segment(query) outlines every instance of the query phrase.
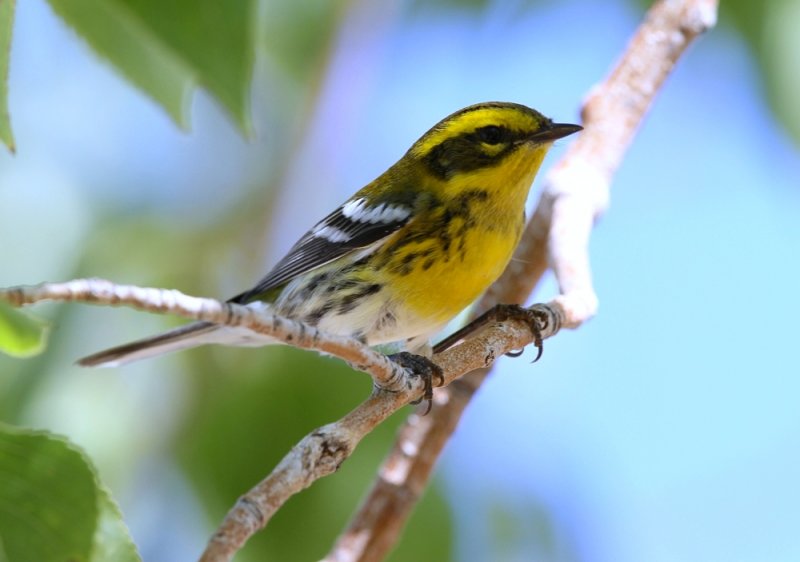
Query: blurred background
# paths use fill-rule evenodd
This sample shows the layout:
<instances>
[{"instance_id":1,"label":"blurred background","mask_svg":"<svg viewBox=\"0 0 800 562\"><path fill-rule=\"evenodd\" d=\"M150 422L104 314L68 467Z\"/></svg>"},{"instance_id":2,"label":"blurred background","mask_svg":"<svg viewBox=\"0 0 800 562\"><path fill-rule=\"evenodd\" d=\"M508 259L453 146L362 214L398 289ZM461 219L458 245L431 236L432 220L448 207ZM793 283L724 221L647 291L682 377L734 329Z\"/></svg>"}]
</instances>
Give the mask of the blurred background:
<instances>
[{"instance_id":1,"label":"blurred background","mask_svg":"<svg viewBox=\"0 0 800 562\"><path fill-rule=\"evenodd\" d=\"M796 359L800 228L800 70L800 0L722 1L719 27L692 46L664 87L614 181L610 208L592 238L593 271L601 306L598 316L579 330L547 341L543 359L531 367L532 353L503 359L466 414L391 561L800 561L800 379ZM162 108L98 56L41 0L17 2L9 82L9 102L17 145L15 157L0 149L0 286L97 276L123 283L176 288L190 294L227 297L251 285L314 222L396 160L432 124L462 106L485 100L520 101L562 121L576 120L582 96L609 70L642 17L646 5L632 0L488 1L265 1L260 4L250 140L244 138L223 109L205 92L193 96L190 132L181 131ZM368 394L371 382L335 360L287 348L239 349L204 348L112 370L81 370L72 363L85 354L175 325L178 320L126 310L75 305L41 305L34 312L53 323L46 353L28 361L0 356L0 420L67 435L87 450L120 504L145 562L194 560L229 507L311 429L340 417ZM324 555L362 498L407 409L379 428L336 473L291 500L239 555L238 560L316 560ZM550 279L534 298L547 301L556 291ZM545 167L561 155L567 140L555 148Z\"/></svg>"}]
</instances>

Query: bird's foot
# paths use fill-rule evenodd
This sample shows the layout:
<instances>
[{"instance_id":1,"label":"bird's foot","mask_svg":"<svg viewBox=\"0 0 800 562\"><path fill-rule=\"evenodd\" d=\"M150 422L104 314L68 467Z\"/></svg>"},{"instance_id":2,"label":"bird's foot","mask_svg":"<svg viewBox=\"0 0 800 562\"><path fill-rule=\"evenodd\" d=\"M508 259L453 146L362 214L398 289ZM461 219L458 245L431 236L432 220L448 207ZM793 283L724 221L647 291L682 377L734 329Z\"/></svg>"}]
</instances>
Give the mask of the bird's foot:
<instances>
[{"instance_id":1,"label":"bird's foot","mask_svg":"<svg viewBox=\"0 0 800 562\"><path fill-rule=\"evenodd\" d=\"M535 363L541 358L543 351L543 342L542 333L543 327L547 325L547 317L546 313L535 308L527 308L517 305L497 305L491 311L495 316L492 320L499 322L503 322L512 319L518 320L527 324L533 337L533 343L537 350L536 356L532 362ZM522 354L523 350L506 352L508 357L518 357Z\"/></svg>"},{"instance_id":2,"label":"bird's foot","mask_svg":"<svg viewBox=\"0 0 800 562\"><path fill-rule=\"evenodd\" d=\"M388 356L391 360L409 371L412 376L423 378L424 388L422 397L410 403L414 404L418 404L423 401L427 401L427 407L423 415L425 415L430 411L432 403L434 379L436 379L436 386L442 386L444 382L443 370L430 359L424 356L414 354L407 352L401 352Z\"/></svg>"},{"instance_id":3,"label":"bird's foot","mask_svg":"<svg viewBox=\"0 0 800 562\"><path fill-rule=\"evenodd\" d=\"M539 309L542 305L527 308L517 305L498 304L494 307L433 347L435 353L439 353L449 348L491 323L502 322L513 319L521 321L527 324L533 337L533 343L537 349L537 355L533 362L538 361L542 354L543 348L543 340L542 333L548 324L548 314L543 310ZM522 355L522 350L509 352L505 355L516 357Z\"/></svg>"}]
</instances>

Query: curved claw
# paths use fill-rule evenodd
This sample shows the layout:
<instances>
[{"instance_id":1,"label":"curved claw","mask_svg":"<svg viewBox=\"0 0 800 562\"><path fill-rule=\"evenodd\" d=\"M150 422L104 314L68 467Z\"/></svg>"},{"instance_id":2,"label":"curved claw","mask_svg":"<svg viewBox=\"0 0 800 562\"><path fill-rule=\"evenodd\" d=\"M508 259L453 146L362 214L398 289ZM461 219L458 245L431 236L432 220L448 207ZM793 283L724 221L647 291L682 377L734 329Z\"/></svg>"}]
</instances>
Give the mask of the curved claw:
<instances>
[{"instance_id":1,"label":"curved claw","mask_svg":"<svg viewBox=\"0 0 800 562\"><path fill-rule=\"evenodd\" d=\"M539 327L538 323L534 325L533 321L531 325L531 330L533 334L533 342L537 350L537 354L531 363L535 363L541 358L543 351L543 339Z\"/></svg>"},{"instance_id":2,"label":"curved claw","mask_svg":"<svg viewBox=\"0 0 800 562\"><path fill-rule=\"evenodd\" d=\"M432 395L430 399L426 399L426 406L424 412L422 412L421 416L425 416L431 411L432 405ZM418 399L420 400L412 401L411 404L416 405L421 404L419 403L423 400L422 399Z\"/></svg>"},{"instance_id":3,"label":"curved claw","mask_svg":"<svg viewBox=\"0 0 800 562\"><path fill-rule=\"evenodd\" d=\"M524 352L524 348L522 349L509 351L505 353L506 356L514 358L520 357Z\"/></svg>"},{"instance_id":4,"label":"curved claw","mask_svg":"<svg viewBox=\"0 0 800 562\"><path fill-rule=\"evenodd\" d=\"M535 363L542 357L543 351L543 347L542 342L538 341L533 344L536 346L537 350L537 354L535 358L531 361L531 363Z\"/></svg>"},{"instance_id":5,"label":"curved claw","mask_svg":"<svg viewBox=\"0 0 800 562\"><path fill-rule=\"evenodd\" d=\"M422 398L411 402L411 404L418 404L424 400L427 401L427 407L425 411L422 415L427 415L430 411L432 406L433 390L433 379L436 378L437 382L436 386L442 386L444 382L443 370L431 360L426 357L406 352L402 352L388 356L390 359L409 371L412 376L422 377L424 385Z\"/></svg>"}]
</instances>

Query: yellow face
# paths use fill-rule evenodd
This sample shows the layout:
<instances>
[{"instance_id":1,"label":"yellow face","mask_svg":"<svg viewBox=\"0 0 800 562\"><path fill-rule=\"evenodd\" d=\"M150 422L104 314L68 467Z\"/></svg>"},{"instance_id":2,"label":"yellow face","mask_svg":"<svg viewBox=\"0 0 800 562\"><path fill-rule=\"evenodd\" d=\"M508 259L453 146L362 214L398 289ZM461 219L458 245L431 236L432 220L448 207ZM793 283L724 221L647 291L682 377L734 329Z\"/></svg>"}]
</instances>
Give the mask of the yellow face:
<instances>
[{"instance_id":1,"label":"yellow face","mask_svg":"<svg viewBox=\"0 0 800 562\"><path fill-rule=\"evenodd\" d=\"M518 104L495 102L489 102L468 107L449 116L436 125L413 145L407 156L423 163L434 176L441 180L449 180L461 174L470 174L480 170L497 167L521 149L525 152L545 152L553 141L581 129L577 126L556 124L533 109Z\"/></svg>"}]
</instances>

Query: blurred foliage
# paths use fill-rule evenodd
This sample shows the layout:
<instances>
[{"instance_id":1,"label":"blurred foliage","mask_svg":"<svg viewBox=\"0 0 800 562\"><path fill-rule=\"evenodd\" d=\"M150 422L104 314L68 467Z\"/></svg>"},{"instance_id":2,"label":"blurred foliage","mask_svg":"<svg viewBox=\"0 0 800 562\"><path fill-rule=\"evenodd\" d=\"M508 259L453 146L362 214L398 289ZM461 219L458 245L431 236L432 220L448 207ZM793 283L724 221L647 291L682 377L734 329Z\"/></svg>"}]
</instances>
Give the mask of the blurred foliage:
<instances>
[{"instance_id":1,"label":"blurred foliage","mask_svg":"<svg viewBox=\"0 0 800 562\"><path fill-rule=\"evenodd\" d=\"M99 56L108 60L132 82L159 103L181 127L188 128L188 102L192 91L198 83L206 88L221 104L245 133L251 133L250 91L257 36L256 28L257 0L230 2L222 0L173 0L167 3L156 0L50 0L53 9L88 42ZM11 9L4 8L0 15L0 28L4 22L3 13Z\"/></svg>"},{"instance_id":2,"label":"blurred foliage","mask_svg":"<svg viewBox=\"0 0 800 562\"><path fill-rule=\"evenodd\" d=\"M489 4L491 0L438 0L437 4L441 5L448 8L461 8L473 10L478 9L485 9ZM422 9L430 7L431 3L429 0L411 0L410 7L413 10Z\"/></svg>"},{"instance_id":3,"label":"blurred foliage","mask_svg":"<svg viewBox=\"0 0 800 562\"><path fill-rule=\"evenodd\" d=\"M788 130L796 142L800 143L800 107L797 102L800 97L800 72L797 67L800 56L800 36L797 32L797 26L800 21L800 0L769 0L761 2L751 2L747 0L728 0L721 3L721 15L723 23L730 17L747 41L755 55L764 79L765 91L768 102L780 121Z\"/></svg>"},{"instance_id":4,"label":"blurred foliage","mask_svg":"<svg viewBox=\"0 0 800 562\"><path fill-rule=\"evenodd\" d=\"M429 8L433 5L437 5L446 9L484 10L491 6L493 0L436 0L432 2L431 0L411 0L409 4L410 9L415 10L424 10ZM536 5L540 5L546 2L552 2L555 0L515 0L514 9L526 10Z\"/></svg>"},{"instance_id":5,"label":"blurred foliage","mask_svg":"<svg viewBox=\"0 0 800 562\"><path fill-rule=\"evenodd\" d=\"M0 2L0 140L9 147L10 150L14 151L14 141L9 118L8 107L8 85L7 87L9 57L15 2L15 0L4 0Z\"/></svg>"},{"instance_id":6,"label":"blurred foliage","mask_svg":"<svg viewBox=\"0 0 800 562\"><path fill-rule=\"evenodd\" d=\"M45 346L47 334L47 324L15 309L0 301L0 352L16 357L29 357L41 353Z\"/></svg>"},{"instance_id":7,"label":"blurred foliage","mask_svg":"<svg viewBox=\"0 0 800 562\"><path fill-rule=\"evenodd\" d=\"M302 82L313 80L319 74L320 64L325 61L321 55L325 54L340 21L341 15L349 4L349 0L296 0L291 2L284 0L265 0L262 5L259 45L287 74Z\"/></svg>"},{"instance_id":8,"label":"blurred foliage","mask_svg":"<svg viewBox=\"0 0 800 562\"><path fill-rule=\"evenodd\" d=\"M566 530L559 527L552 511L545 505L531 503L519 505L517 501L512 500L500 501L496 495L491 500L487 516L493 549L499 558L504 560L513 558L515 552L526 552L532 559L553 562L577 562L581 559L578 546L569 541L574 540Z\"/></svg>"},{"instance_id":9,"label":"blurred foliage","mask_svg":"<svg viewBox=\"0 0 800 562\"><path fill-rule=\"evenodd\" d=\"M58 337L52 337L52 333L48 333L47 344L40 353L22 358L7 354L0 353L0 372L4 376L0 376L0 422L18 423L23 415L25 410L38 395L43 383L47 378L48 366L52 364L51 354L53 341L58 342ZM64 307L58 307L57 314L48 317L47 323L51 326L58 326L63 316L60 312L68 310ZM20 311L10 309L16 314Z\"/></svg>"},{"instance_id":10,"label":"blurred foliage","mask_svg":"<svg viewBox=\"0 0 800 562\"><path fill-rule=\"evenodd\" d=\"M140 560L116 505L98 479L93 468L83 453L65 439L42 432L19 429L0 424L0 559L16 562L61 562L65 560L92 562L134 562Z\"/></svg>"},{"instance_id":11,"label":"blurred foliage","mask_svg":"<svg viewBox=\"0 0 800 562\"><path fill-rule=\"evenodd\" d=\"M190 121L188 108L192 93L198 84L206 88L228 112L245 134L252 134L251 94L250 90L256 50L259 46L298 79L307 80L313 76L337 21L336 15L347 1L321 2L317 0L262 2L251 0L228 2L224 0L174 0L165 3L158 0L49 0L52 7L102 58L106 59L129 80L159 103L181 128L188 128ZM13 150L13 139L8 115L6 82L15 0L0 1L0 139Z\"/></svg>"},{"instance_id":12,"label":"blurred foliage","mask_svg":"<svg viewBox=\"0 0 800 562\"><path fill-rule=\"evenodd\" d=\"M196 82L196 77L191 68L181 56L158 38L149 22L140 20L123 2L107 2L92 0L63 1L53 0L50 5L95 51L100 57L108 60L128 79L158 102L181 127L188 128L188 118L186 108L190 93ZM181 24L181 19L173 21L177 28Z\"/></svg>"}]
</instances>

